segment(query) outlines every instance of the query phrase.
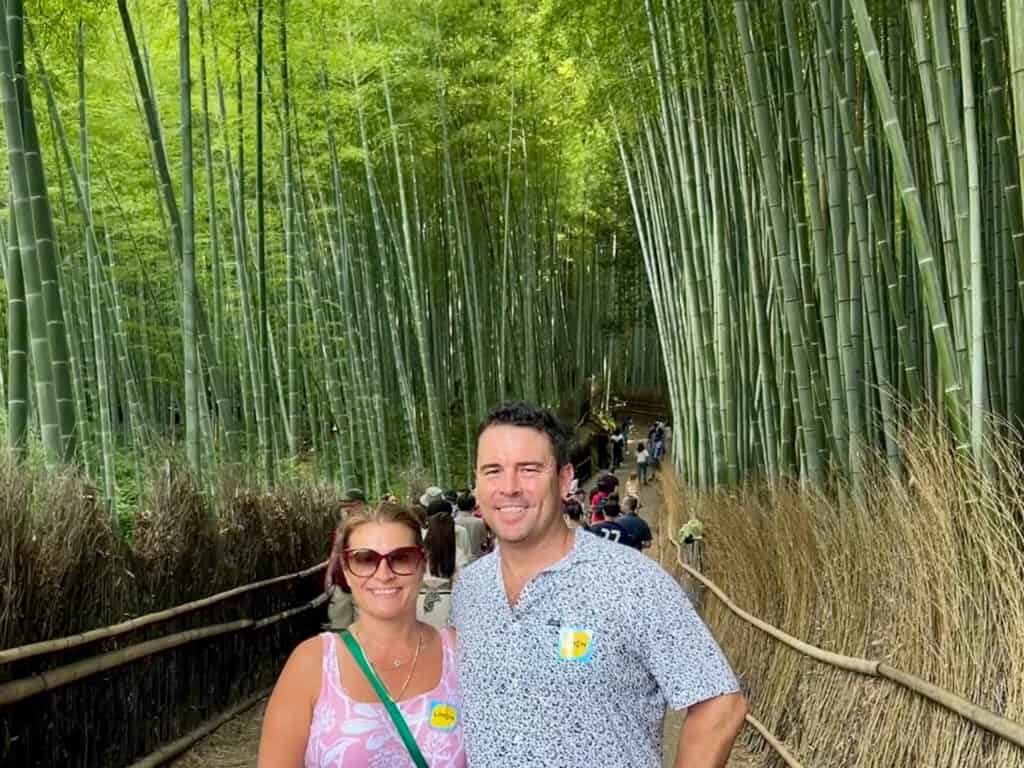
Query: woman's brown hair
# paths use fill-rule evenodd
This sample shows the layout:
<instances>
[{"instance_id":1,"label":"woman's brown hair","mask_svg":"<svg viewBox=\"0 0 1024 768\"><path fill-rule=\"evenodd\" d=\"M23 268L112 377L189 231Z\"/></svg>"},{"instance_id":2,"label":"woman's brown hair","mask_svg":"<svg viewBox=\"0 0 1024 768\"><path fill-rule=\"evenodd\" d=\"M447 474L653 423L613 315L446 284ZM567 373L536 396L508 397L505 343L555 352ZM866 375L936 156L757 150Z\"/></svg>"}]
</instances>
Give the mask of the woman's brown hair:
<instances>
[{"instance_id":1,"label":"woman's brown hair","mask_svg":"<svg viewBox=\"0 0 1024 768\"><path fill-rule=\"evenodd\" d=\"M330 556L328 571L338 576L344 583L340 585L343 591L350 592L342 563L342 553L346 548L353 532L361 526L369 523L386 524L398 524L407 528L414 535L414 545L423 546L423 538L420 524L416 517L408 508L396 503L383 502L375 506L351 510L338 528L333 549Z\"/></svg>"},{"instance_id":2,"label":"woman's brown hair","mask_svg":"<svg viewBox=\"0 0 1024 768\"><path fill-rule=\"evenodd\" d=\"M428 570L432 576L449 579L454 576L456 560L456 540L454 519L450 513L441 512L429 517L427 523L427 532L424 543L427 556Z\"/></svg>"}]
</instances>

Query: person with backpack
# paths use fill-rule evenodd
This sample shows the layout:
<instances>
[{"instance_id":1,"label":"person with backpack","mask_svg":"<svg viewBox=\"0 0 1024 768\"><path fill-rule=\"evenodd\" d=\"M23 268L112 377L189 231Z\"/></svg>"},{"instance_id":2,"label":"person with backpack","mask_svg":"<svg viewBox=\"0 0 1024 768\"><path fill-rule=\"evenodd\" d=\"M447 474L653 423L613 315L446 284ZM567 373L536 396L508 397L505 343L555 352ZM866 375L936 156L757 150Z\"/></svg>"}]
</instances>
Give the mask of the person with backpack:
<instances>
[{"instance_id":1,"label":"person with backpack","mask_svg":"<svg viewBox=\"0 0 1024 768\"><path fill-rule=\"evenodd\" d=\"M630 539L630 546L640 550L645 549L651 546L653 539L650 528L645 520L638 516L637 511L640 501L634 496L628 496L623 501L624 513L615 520L620 526L625 529Z\"/></svg>"}]
</instances>

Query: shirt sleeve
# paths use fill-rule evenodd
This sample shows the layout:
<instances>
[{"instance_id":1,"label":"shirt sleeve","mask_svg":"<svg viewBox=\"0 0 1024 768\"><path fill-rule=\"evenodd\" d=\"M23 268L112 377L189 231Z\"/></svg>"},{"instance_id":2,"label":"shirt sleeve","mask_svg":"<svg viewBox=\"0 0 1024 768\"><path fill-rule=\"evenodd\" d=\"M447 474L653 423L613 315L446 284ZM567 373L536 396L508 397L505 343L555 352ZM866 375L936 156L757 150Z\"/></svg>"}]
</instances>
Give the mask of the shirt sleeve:
<instances>
[{"instance_id":1,"label":"shirt sleeve","mask_svg":"<svg viewBox=\"0 0 1024 768\"><path fill-rule=\"evenodd\" d=\"M639 646L644 662L672 709L685 709L692 705L718 696L737 692L739 688L735 675L717 643L692 606L689 599L674 578L659 566L652 562L636 615L640 618L637 627Z\"/></svg>"}]
</instances>

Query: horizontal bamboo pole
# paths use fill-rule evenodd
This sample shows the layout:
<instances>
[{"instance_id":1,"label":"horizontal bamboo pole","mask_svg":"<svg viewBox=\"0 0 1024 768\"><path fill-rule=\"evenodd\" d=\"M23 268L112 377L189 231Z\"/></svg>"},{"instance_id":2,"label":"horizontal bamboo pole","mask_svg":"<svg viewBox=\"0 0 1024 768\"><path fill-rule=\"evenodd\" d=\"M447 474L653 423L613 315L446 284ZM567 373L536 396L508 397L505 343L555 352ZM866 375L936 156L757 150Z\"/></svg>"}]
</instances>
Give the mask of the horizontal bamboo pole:
<instances>
[{"instance_id":1,"label":"horizontal bamboo pole","mask_svg":"<svg viewBox=\"0 0 1024 768\"><path fill-rule=\"evenodd\" d=\"M748 713L745 717L746 721L750 724L783 760L789 768L803 768L802 764L793 756L782 742L776 737L758 720Z\"/></svg>"},{"instance_id":2,"label":"horizontal bamboo pole","mask_svg":"<svg viewBox=\"0 0 1024 768\"><path fill-rule=\"evenodd\" d=\"M247 628L254 624L253 619L243 619L235 621L184 631L127 647L0 685L0 706L7 705L40 693L51 690L158 652L167 650L191 642Z\"/></svg>"},{"instance_id":3,"label":"horizontal bamboo pole","mask_svg":"<svg viewBox=\"0 0 1024 768\"><path fill-rule=\"evenodd\" d=\"M74 635L38 642L0 651L0 664L8 663L44 654L65 650L89 643L111 638L140 628L185 614L251 591L285 581L292 580L312 575L326 568L327 561L301 571L272 578L237 587L194 601L145 615L123 622L103 628L98 628Z\"/></svg>"},{"instance_id":4,"label":"horizontal bamboo pole","mask_svg":"<svg viewBox=\"0 0 1024 768\"><path fill-rule=\"evenodd\" d=\"M271 694L272 688L266 688L247 698L214 717L206 721L197 728L180 738L161 747L133 764L128 768L155 768L168 762L186 751L198 742L211 734L220 727L257 704Z\"/></svg>"},{"instance_id":5,"label":"horizontal bamboo pole","mask_svg":"<svg viewBox=\"0 0 1024 768\"><path fill-rule=\"evenodd\" d=\"M270 625L323 604L329 599L329 595L325 594L321 594L312 600L306 603L271 616L256 621L253 625L252 629L259 629Z\"/></svg>"},{"instance_id":6,"label":"horizontal bamboo pole","mask_svg":"<svg viewBox=\"0 0 1024 768\"><path fill-rule=\"evenodd\" d=\"M37 694L55 689L97 673L109 670L147 656L198 640L250 628L255 629L261 628L316 607L326 601L326 595L321 595L306 603L286 610L260 620L244 619L185 631L133 645L28 677L16 680L0 685L0 706L11 704Z\"/></svg>"},{"instance_id":7,"label":"horizontal bamboo pole","mask_svg":"<svg viewBox=\"0 0 1024 768\"><path fill-rule=\"evenodd\" d=\"M927 682L916 676L879 661L874 661L833 653L804 642L761 620L740 608L716 585L699 572L684 562L677 551L676 560L686 573L697 580L715 595L737 616L795 650L824 663L868 676L885 678L954 712L970 722L1015 744L1024 749L1024 726L990 711L965 699L954 693Z\"/></svg>"}]
</instances>

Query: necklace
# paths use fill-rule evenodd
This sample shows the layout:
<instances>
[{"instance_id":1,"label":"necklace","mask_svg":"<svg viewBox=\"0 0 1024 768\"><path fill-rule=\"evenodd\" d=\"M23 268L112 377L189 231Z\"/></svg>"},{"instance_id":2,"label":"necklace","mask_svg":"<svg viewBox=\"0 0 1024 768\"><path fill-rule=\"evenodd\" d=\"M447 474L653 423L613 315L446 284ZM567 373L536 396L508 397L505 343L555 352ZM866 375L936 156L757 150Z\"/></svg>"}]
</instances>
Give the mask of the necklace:
<instances>
[{"instance_id":1,"label":"necklace","mask_svg":"<svg viewBox=\"0 0 1024 768\"><path fill-rule=\"evenodd\" d=\"M397 694L392 695L392 699L396 701L400 700L410 683L415 670L417 661L422 648L423 634L423 625L420 623L416 649L411 661L410 669L402 686L399 690ZM387 685L378 673L376 668L371 660L367 657L367 661L371 669L381 682L381 684L390 695L391 693Z\"/></svg>"},{"instance_id":2,"label":"necklace","mask_svg":"<svg viewBox=\"0 0 1024 768\"><path fill-rule=\"evenodd\" d=\"M413 657L402 659L401 657L389 659L383 662L380 658L376 660L376 666L381 666L391 670L395 670L409 663ZM367 646L371 644L367 640L356 635L361 645ZM349 630L354 634L356 634L354 627ZM422 634L422 627L420 631L420 637ZM375 646L378 648L381 646Z\"/></svg>"}]
</instances>

